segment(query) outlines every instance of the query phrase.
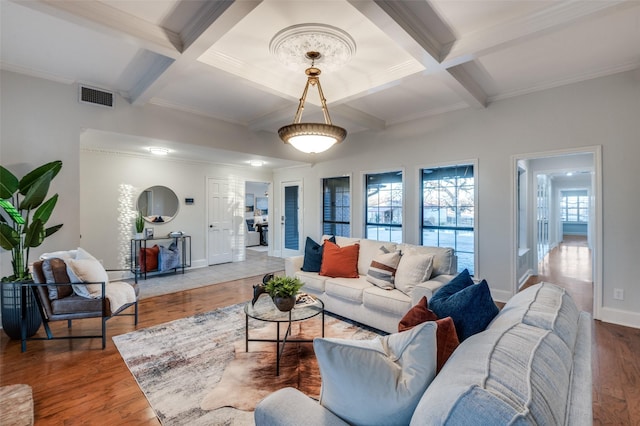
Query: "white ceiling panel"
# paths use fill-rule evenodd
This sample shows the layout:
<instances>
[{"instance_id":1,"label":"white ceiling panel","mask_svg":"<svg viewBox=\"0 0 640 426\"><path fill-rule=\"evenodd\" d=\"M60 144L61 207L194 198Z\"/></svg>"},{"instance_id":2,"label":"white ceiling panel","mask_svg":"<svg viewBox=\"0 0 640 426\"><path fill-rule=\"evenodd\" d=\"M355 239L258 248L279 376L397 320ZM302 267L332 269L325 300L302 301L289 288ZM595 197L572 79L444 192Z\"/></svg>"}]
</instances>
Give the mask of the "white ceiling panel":
<instances>
[{"instance_id":1,"label":"white ceiling panel","mask_svg":"<svg viewBox=\"0 0 640 426\"><path fill-rule=\"evenodd\" d=\"M567 28L563 28L482 57L478 60L495 82L499 98L547 88L621 71L640 66L640 8L635 8L580 22ZM617 30L610 31L611 27Z\"/></svg>"},{"instance_id":2,"label":"white ceiling panel","mask_svg":"<svg viewBox=\"0 0 640 426\"><path fill-rule=\"evenodd\" d=\"M3 0L2 5L2 26L1 49L3 66L20 68L33 75L54 76L62 80L89 83L108 89L126 92L132 86L119 86L120 81L126 81L128 85L133 80L137 80L139 73L144 70L130 70L129 79L122 79L122 73L140 52L139 48L122 42L104 34Z\"/></svg>"}]
</instances>

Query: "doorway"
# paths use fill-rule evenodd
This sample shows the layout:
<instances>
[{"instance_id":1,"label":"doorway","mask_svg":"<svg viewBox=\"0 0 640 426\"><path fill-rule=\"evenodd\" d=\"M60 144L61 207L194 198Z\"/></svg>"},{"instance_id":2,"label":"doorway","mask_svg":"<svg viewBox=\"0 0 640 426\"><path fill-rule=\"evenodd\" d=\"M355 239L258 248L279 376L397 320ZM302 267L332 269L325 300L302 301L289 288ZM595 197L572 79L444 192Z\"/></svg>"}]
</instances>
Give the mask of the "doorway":
<instances>
[{"instance_id":1,"label":"doorway","mask_svg":"<svg viewBox=\"0 0 640 426\"><path fill-rule=\"evenodd\" d=\"M281 227L282 257L290 257L300 254L302 245L300 230L303 229L302 212L302 183L298 181L283 182L281 188L281 194L282 204Z\"/></svg>"},{"instance_id":2,"label":"doorway","mask_svg":"<svg viewBox=\"0 0 640 426\"><path fill-rule=\"evenodd\" d=\"M532 154L513 157L514 179L514 232L513 261L514 293L526 286L542 281L552 282L566 288L575 300L590 304L582 309L592 311L595 319L599 318L599 308L601 304L602 279L601 170L601 147Z\"/></svg>"}]
</instances>

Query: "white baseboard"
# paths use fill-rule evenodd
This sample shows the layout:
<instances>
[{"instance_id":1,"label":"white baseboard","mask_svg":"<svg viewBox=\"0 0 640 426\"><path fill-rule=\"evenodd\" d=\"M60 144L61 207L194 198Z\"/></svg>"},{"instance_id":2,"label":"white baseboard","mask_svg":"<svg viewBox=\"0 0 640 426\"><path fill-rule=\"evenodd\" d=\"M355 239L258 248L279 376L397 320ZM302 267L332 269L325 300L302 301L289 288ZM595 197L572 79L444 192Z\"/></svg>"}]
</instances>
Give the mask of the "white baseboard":
<instances>
[{"instance_id":1,"label":"white baseboard","mask_svg":"<svg viewBox=\"0 0 640 426\"><path fill-rule=\"evenodd\" d=\"M493 299L498 302L505 303L509 300L512 296L511 292L506 290L499 290L491 289L491 294Z\"/></svg>"},{"instance_id":2,"label":"white baseboard","mask_svg":"<svg viewBox=\"0 0 640 426\"><path fill-rule=\"evenodd\" d=\"M622 310L606 307L602 307L600 310L600 320L604 322L635 328L640 328L640 313Z\"/></svg>"}]
</instances>

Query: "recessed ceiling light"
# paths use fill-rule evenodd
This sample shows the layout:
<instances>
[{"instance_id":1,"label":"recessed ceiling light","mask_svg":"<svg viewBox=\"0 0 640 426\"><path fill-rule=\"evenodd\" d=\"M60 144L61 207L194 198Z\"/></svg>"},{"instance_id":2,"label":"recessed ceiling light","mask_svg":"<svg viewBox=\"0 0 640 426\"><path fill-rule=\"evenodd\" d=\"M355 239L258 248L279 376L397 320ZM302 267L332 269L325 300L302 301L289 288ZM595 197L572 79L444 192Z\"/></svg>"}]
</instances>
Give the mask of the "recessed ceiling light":
<instances>
[{"instance_id":1,"label":"recessed ceiling light","mask_svg":"<svg viewBox=\"0 0 640 426\"><path fill-rule=\"evenodd\" d=\"M263 166L264 162L259 160L253 160L249 161L249 164L254 167L259 167Z\"/></svg>"},{"instance_id":2,"label":"recessed ceiling light","mask_svg":"<svg viewBox=\"0 0 640 426\"><path fill-rule=\"evenodd\" d=\"M169 153L169 149L160 147L149 147L148 149L152 154L157 155L163 156L168 154Z\"/></svg>"}]
</instances>

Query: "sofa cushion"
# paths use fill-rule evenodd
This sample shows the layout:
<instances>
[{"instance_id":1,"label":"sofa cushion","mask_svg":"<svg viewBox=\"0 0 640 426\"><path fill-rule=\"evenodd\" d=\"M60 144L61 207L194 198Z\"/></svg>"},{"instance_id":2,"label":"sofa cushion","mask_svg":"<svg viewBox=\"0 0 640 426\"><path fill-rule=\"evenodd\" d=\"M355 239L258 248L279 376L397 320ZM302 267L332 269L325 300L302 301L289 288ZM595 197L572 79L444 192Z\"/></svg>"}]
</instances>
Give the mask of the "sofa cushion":
<instances>
[{"instance_id":1,"label":"sofa cushion","mask_svg":"<svg viewBox=\"0 0 640 426\"><path fill-rule=\"evenodd\" d=\"M336 297L342 299L361 304L363 303L363 293L365 289L370 289L375 287L362 277L358 279L348 278L330 278L325 281L325 291L328 296Z\"/></svg>"},{"instance_id":2,"label":"sofa cushion","mask_svg":"<svg viewBox=\"0 0 640 426\"><path fill-rule=\"evenodd\" d=\"M459 345L459 340L455 329L455 325L451 317L439 319L435 313L428 308L427 297L422 297L418 304L412 307L399 322L398 329L399 332L406 331L424 322L431 321L435 321L437 325L437 372L439 372L451 355Z\"/></svg>"},{"instance_id":3,"label":"sofa cushion","mask_svg":"<svg viewBox=\"0 0 640 426\"><path fill-rule=\"evenodd\" d=\"M493 301L487 282L483 280L478 284L473 284L466 269L450 282L438 290L429 302L429 306L439 318L452 316L460 342L475 334L484 330L500 311Z\"/></svg>"},{"instance_id":4,"label":"sofa cushion","mask_svg":"<svg viewBox=\"0 0 640 426\"><path fill-rule=\"evenodd\" d=\"M404 250L396 271L395 287L406 294L410 296L414 287L419 284L428 280L431 276L434 256L431 254L424 254L411 250Z\"/></svg>"},{"instance_id":5,"label":"sofa cushion","mask_svg":"<svg viewBox=\"0 0 640 426\"><path fill-rule=\"evenodd\" d=\"M69 283L69 285L53 285L47 286L49 298L49 300L54 300L63 298L73 294L73 289L70 282L65 261L59 258L47 258L42 263L42 270L46 283Z\"/></svg>"},{"instance_id":6,"label":"sofa cushion","mask_svg":"<svg viewBox=\"0 0 640 426\"><path fill-rule=\"evenodd\" d=\"M408 250L414 251L423 254L434 254L433 269L432 275L449 275L456 274L457 263L453 248L446 247L422 246L403 243L404 244L399 244L397 248L403 253Z\"/></svg>"},{"instance_id":7,"label":"sofa cushion","mask_svg":"<svg viewBox=\"0 0 640 426\"><path fill-rule=\"evenodd\" d=\"M303 265L301 270L307 272L320 272L322 262L324 239L322 244L319 244L309 237L306 238ZM335 244L335 237L332 237L328 239Z\"/></svg>"},{"instance_id":8,"label":"sofa cushion","mask_svg":"<svg viewBox=\"0 0 640 426\"><path fill-rule=\"evenodd\" d=\"M383 289L390 290L394 288L394 284L397 267L401 257L399 251L390 251L385 247L381 245L376 255L371 262L368 270L366 276L367 281Z\"/></svg>"},{"instance_id":9,"label":"sofa cushion","mask_svg":"<svg viewBox=\"0 0 640 426\"><path fill-rule=\"evenodd\" d=\"M348 278L358 278L358 264L359 244L344 247L340 247L336 244L326 240L324 246L321 269L319 274L324 276Z\"/></svg>"},{"instance_id":10,"label":"sofa cushion","mask_svg":"<svg viewBox=\"0 0 640 426\"><path fill-rule=\"evenodd\" d=\"M530 287L518 293L511 298L488 327L503 329L520 322L552 331L564 341L570 349L574 348L577 332L576 324L580 314L576 304L565 289L552 284L543 282Z\"/></svg>"},{"instance_id":11,"label":"sofa cushion","mask_svg":"<svg viewBox=\"0 0 640 426\"><path fill-rule=\"evenodd\" d=\"M299 271L295 273L295 277L300 279L304 284L304 288L305 290L309 289L317 293L321 293L325 292L325 282L328 278L320 275L315 272L311 272Z\"/></svg>"},{"instance_id":12,"label":"sofa cushion","mask_svg":"<svg viewBox=\"0 0 640 426\"><path fill-rule=\"evenodd\" d=\"M565 424L566 407L569 394L569 386L572 367L572 353L558 336L546 330L524 324L517 324L505 330L488 330L472 337L461 344L425 393L413 414L411 425L438 424L480 424L484 425L523 424L556 425Z\"/></svg>"},{"instance_id":13,"label":"sofa cushion","mask_svg":"<svg viewBox=\"0 0 640 426\"><path fill-rule=\"evenodd\" d=\"M411 306L411 299L403 293L398 290L385 290L373 285L372 287L364 289L362 299L364 306L373 312L387 312L392 314L396 317L401 317Z\"/></svg>"},{"instance_id":14,"label":"sofa cushion","mask_svg":"<svg viewBox=\"0 0 640 426\"><path fill-rule=\"evenodd\" d=\"M435 337L436 327L434 323L424 323L405 333L397 333L366 341L320 338L314 339L314 349L317 358L322 380L320 404L350 424L357 425L406 425L423 393L435 375L436 364Z\"/></svg>"},{"instance_id":15,"label":"sofa cushion","mask_svg":"<svg viewBox=\"0 0 640 426\"><path fill-rule=\"evenodd\" d=\"M76 259L66 259L67 270L74 292L81 297L94 298L98 298L102 297L102 288L101 284L96 284L103 282L108 283L108 275L101 263L93 256L81 248L78 248ZM83 283L97 283L95 284L81 284Z\"/></svg>"}]
</instances>

